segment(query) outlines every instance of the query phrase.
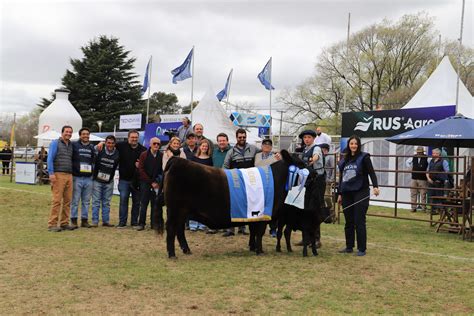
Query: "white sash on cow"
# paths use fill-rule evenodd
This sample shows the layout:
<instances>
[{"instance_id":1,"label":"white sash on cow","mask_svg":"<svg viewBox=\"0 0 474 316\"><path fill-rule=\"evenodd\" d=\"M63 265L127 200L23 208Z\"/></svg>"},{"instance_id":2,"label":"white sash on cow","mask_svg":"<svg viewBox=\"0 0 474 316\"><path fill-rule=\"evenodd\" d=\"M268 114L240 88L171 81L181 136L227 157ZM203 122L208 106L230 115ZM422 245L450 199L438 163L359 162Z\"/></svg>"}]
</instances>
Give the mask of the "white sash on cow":
<instances>
[{"instance_id":1,"label":"white sash on cow","mask_svg":"<svg viewBox=\"0 0 474 316\"><path fill-rule=\"evenodd\" d=\"M265 201L264 190L262 180L260 173L257 168L250 168L248 169L241 169L242 176L243 180L244 178L248 210L247 208L247 217L250 218L258 216L263 215L265 205Z\"/></svg>"}]
</instances>

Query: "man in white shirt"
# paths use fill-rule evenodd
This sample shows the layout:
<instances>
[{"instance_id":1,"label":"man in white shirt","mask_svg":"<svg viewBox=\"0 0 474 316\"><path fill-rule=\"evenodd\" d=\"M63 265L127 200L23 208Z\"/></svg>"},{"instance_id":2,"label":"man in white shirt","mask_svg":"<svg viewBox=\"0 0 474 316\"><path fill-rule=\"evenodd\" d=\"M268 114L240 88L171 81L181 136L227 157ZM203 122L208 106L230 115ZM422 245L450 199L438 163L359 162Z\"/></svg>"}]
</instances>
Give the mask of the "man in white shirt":
<instances>
[{"instance_id":1,"label":"man in white shirt","mask_svg":"<svg viewBox=\"0 0 474 316\"><path fill-rule=\"evenodd\" d=\"M315 145L326 144L332 145L331 144L332 141L331 138L328 134L322 132L321 127L317 127L316 130L316 135L317 135L314 142Z\"/></svg>"}]
</instances>

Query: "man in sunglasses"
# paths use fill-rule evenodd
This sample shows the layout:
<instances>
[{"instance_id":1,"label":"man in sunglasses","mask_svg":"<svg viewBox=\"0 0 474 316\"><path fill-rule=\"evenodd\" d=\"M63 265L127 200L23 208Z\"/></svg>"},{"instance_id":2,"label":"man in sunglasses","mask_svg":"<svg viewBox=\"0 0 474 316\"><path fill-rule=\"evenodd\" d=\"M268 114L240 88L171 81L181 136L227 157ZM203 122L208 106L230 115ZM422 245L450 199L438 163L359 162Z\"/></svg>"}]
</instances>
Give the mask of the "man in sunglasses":
<instances>
[{"instance_id":1,"label":"man in sunglasses","mask_svg":"<svg viewBox=\"0 0 474 316\"><path fill-rule=\"evenodd\" d=\"M158 191L163 172L162 165L162 154L159 149L161 145L160 139L154 136L150 141L150 148L141 154L139 160L138 168L140 184L140 208L137 231L145 230L147 209L151 200L151 210L154 211L156 200L156 195ZM154 216L151 213L151 218Z\"/></svg>"},{"instance_id":2,"label":"man in sunglasses","mask_svg":"<svg viewBox=\"0 0 474 316\"><path fill-rule=\"evenodd\" d=\"M257 147L246 142L247 137L245 129L240 128L236 131L236 135L237 143L232 149L228 151L226 156L224 160L223 169L247 168L255 167L255 158L256 154L260 151ZM234 236L234 228L230 228L222 235L225 237ZM245 226L241 226L239 229L239 233L246 235Z\"/></svg>"}]
</instances>

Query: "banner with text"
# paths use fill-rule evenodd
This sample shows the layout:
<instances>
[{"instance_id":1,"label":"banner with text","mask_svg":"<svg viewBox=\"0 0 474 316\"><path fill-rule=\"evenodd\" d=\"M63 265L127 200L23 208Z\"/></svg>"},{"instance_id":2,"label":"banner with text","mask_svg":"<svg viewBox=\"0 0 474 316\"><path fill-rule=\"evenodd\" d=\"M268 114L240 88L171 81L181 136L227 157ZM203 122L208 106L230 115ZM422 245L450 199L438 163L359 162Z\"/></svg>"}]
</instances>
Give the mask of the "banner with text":
<instances>
[{"instance_id":1,"label":"banner with text","mask_svg":"<svg viewBox=\"0 0 474 316\"><path fill-rule=\"evenodd\" d=\"M354 134L363 137L388 137L392 136L427 125L450 116L455 115L455 106L439 106L437 107L390 110L359 112L348 112L342 113L342 137L349 137Z\"/></svg>"},{"instance_id":2,"label":"banner with text","mask_svg":"<svg viewBox=\"0 0 474 316\"><path fill-rule=\"evenodd\" d=\"M132 114L130 115L121 115L120 118L119 128L120 130L129 129L141 129L142 125L142 114Z\"/></svg>"}]
</instances>

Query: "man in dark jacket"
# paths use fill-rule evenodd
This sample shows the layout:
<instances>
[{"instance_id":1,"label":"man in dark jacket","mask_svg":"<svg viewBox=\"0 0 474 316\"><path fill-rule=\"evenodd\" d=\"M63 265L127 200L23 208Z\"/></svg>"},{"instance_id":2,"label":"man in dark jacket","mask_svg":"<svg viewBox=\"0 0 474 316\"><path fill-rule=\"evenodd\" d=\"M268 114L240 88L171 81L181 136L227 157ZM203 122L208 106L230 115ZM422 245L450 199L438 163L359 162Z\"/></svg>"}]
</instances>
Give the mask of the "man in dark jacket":
<instances>
[{"instance_id":1,"label":"man in dark jacket","mask_svg":"<svg viewBox=\"0 0 474 316\"><path fill-rule=\"evenodd\" d=\"M110 222L110 202L112 198L114 185L114 177L119 161L119 154L115 147L116 140L113 135L108 135L105 141L105 148L95 153L95 161L93 173L93 184L92 207L92 226L97 228L99 221L99 211L102 206L102 225L105 227L114 227Z\"/></svg>"},{"instance_id":2,"label":"man in dark jacket","mask_svg":"<svg viewBox=\"0 0 474 316\"><path fill-rule=\"evenodd\" d=\"M78 141L72 142L73 154L73 196L71 206L71 222L73 227L78 227L78 215L79 203L81 200L81 227L91 228L88 222L88 213L92 192L92 185L93 187L92 177L94 154L94 146L89 142L90 134L90 130L86 127L84 127L79 130L79 135L80 139Z\"/></svg>"},{"instance_id":3,"label":"man in dark jacket","mask_svg":"<svg viewBox=\"0 0 474 316\"><path fill-rule=\"evenodd\" d=\"M197 151L198 147L196 143L197 141L196 136L195 134L191 132L192 133L187 134L186 139L186 143L183 147L183 150L186 156L187 161L188 160L192 160Z\"/></svg>"},{"instance_id":4,"label":"man in dark jacket","mask_svg":"<svg viewBox=\"0 0 474 316\"><path fill-rule=\"evenodd\" d=\"M138 177L137 170L139 155L147 149L144 146L138 143L139 133L135 130L128 131L128 140L124 142L120 142L115 145L120 155L119 164L119 174L120 178L118 187L120 194L119 223L117 228L126 228L128 217L128 203L130 194L132 195L131 226L138 226L138 221L140 202L139 191L137 185Z\"/></svg>"},{"instance_id":5,"label":"man in dark jacket","mask_svg":"<svg viewBox=\"0 0 474 316\"><path fill-rule=\"evenodd\" d=\"M141 231L145 229L146 223L146 217L148 205L151 200L151 211L153 212L155 209L156 198L163 173L162 166L162 154L159 150L161 143L158 137L153 137L150 141L150 149L140 154L138 167L140 183L140 210L137 231ZM151 218L153 218L153 214L151 214Z\"/></svg>"},{"instance_id":6,"label":"man in dark jacket","mask_svg":"<svg viewBox=\"0 0 474 316\"><path fill-rule=\"evenodd\" d=\"M411 206L412 212L416 212L418 204L418 196L420 196L420 201L422 204L421 209L424 211L426 208L426 198L427 184L426 171L428 167L428 157L424 153L424 148L420 145L416 150L416 154L412 158L408 159L406 165L412 169L411 184L410 192L411 194Z\"/></svg>"},{"instance_id":7,"label":"man in dark jacket","mask_svg":"<svg viewBox=\"0 0 474 316\"><path fill-rule=\"evenodd\" d=\"M0 159L2 162L2 174L6 174L8 175L10 170L9 165L10 167L10 162L12 158L12 151L7 144L5 146L0 153Z\"/></svg>"}]
</instances>

